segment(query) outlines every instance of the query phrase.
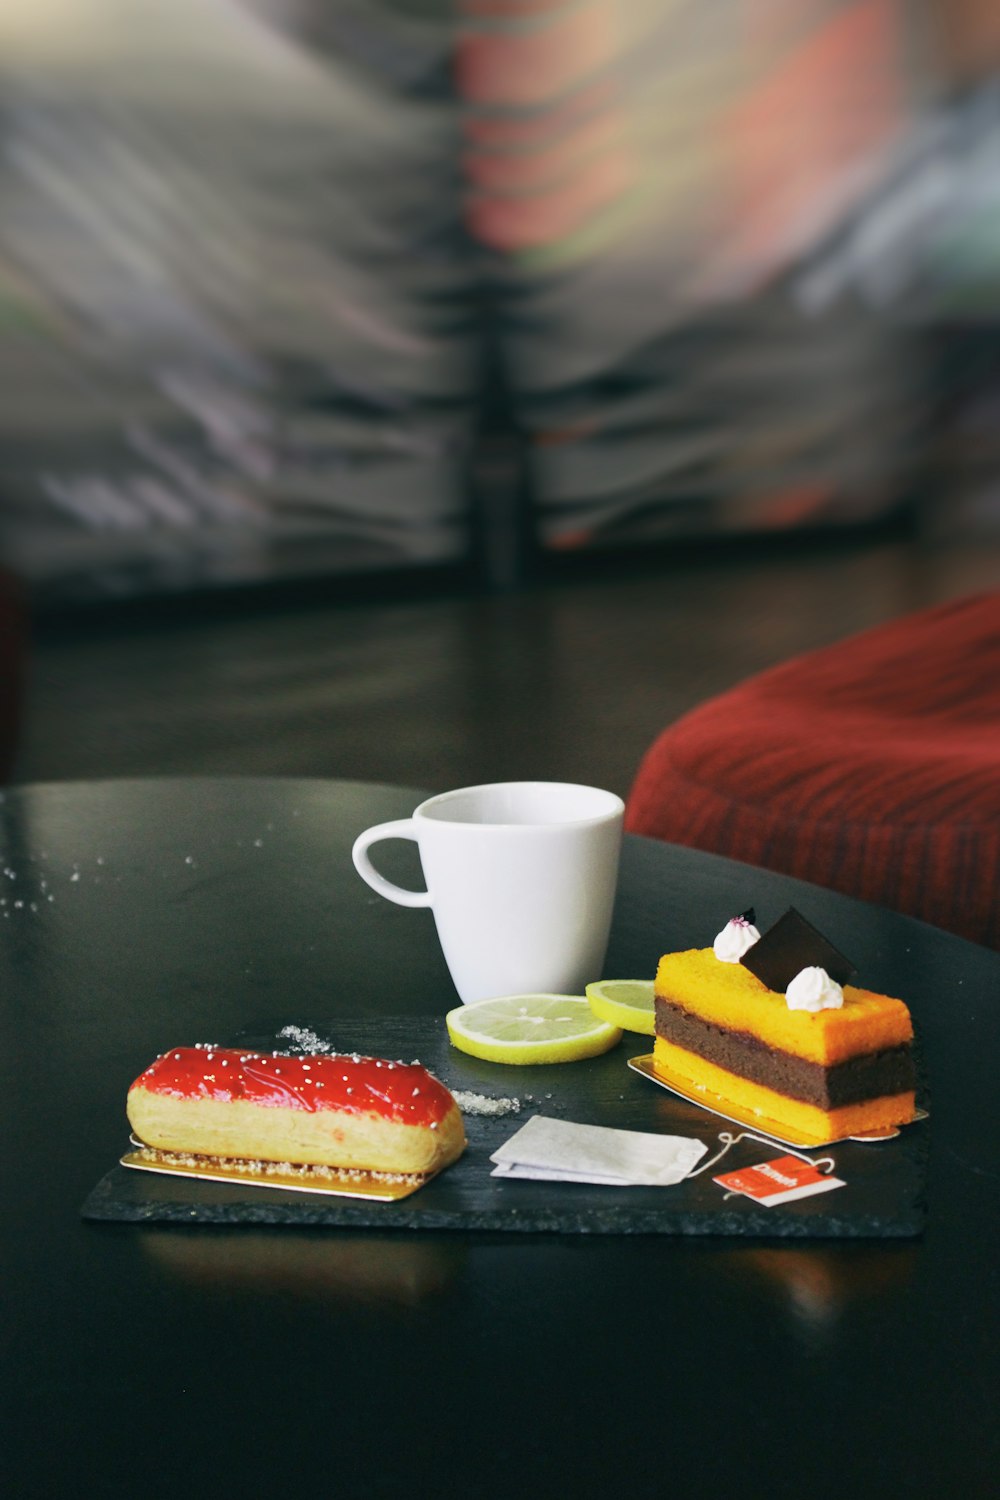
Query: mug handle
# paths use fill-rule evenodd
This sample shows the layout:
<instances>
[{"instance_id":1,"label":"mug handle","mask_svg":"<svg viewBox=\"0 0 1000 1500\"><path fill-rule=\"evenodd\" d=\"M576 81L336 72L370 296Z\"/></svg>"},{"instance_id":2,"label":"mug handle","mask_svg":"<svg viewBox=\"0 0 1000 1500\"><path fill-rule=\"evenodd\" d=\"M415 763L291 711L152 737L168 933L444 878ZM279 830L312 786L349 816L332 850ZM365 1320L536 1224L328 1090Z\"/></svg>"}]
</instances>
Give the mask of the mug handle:
<instances>
[{"instance_id":1,"label":"mug handle","mask_svg":"<svg viewBox=\"0 0 1000 1500\"><path fill-rule=\"evenodd\" d=\"M412 891L392 883L378 872L372 864L367 851L372 844L388 838L403 838L417 841L417 833L412 819L403 819L373 826L362 833L355 841L352 850L352 857L356 870L371 888L384 897L400 905L411 907L426 907L431 905L430 891Z\"/></svg>"}]
</instances>

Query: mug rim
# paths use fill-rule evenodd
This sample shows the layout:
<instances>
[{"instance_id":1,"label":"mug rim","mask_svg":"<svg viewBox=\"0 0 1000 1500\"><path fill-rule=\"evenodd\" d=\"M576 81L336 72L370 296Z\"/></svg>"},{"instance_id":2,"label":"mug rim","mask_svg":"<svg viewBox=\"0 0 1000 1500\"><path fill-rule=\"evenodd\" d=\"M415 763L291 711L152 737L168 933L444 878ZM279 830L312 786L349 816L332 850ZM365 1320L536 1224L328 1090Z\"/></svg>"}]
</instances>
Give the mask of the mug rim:
<instances>
[{"instance_id":1,"label":"mug rim","mask_svg":"<svg viewBox=\"0 0 1000 1500\"><path fill-rule=\"evenodd\" d=\"M616 793L589 784L536 779L482 783L448 790L425 799L412 813L413 819L447 826L451 828L521 830L528 832L541 829L580 828L605 822L624 815L625 801ZM594 793L608 799L609 804L603 811L572 818L539 819L528 822L516 822L503 819L471 822L467 819L436 816L429 811L437 804L443 804L454 798L474 793L514 787L554 789L563 788Z\"/></svg>"}]
</instances>

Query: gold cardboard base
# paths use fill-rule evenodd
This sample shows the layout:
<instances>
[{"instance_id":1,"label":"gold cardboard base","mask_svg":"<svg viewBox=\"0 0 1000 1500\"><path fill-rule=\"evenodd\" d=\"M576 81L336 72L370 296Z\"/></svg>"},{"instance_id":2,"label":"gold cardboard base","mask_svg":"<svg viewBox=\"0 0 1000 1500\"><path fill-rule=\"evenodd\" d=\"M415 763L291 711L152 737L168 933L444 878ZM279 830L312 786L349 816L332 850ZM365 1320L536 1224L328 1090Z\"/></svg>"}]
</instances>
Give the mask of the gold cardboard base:
<instances>
[{"instance_id":1,"label":"gold cardboard base","mask_svg":"<svg viewBox=\"0 0 1000 1500\"><path fill-rule=\"evenodd\" d=\"M386 1201L397 1201L409 1196L427 1183L436 1173L404 1175L331 1168L169 1153L135 1143L138 1148L125 1154L120 1161L121 1166L137 1170L254 1187Z\"/></svg>"},{"instance_id":2,"label":"gold cardboard base","mask_svg":"<svg viewBox=\"0 0 1000 1500\"><path fill-rule=\"evenodd\" d=\"M861 1135L819 1138L808 1135L751 1110L745 1109L729 1100L706 1089L697 1089L689 1081L650 1054L629 1059L628 1066L638 1073L688 1101L734 1123L748 1127L780 1144L808 1149L830 1146L846 1139L863 1142L875 1142L895 1138L899 1133L898 1127ZM927 1111L917 1110L914 1119L927 1119Z\"/></svg>"}]
</instances>

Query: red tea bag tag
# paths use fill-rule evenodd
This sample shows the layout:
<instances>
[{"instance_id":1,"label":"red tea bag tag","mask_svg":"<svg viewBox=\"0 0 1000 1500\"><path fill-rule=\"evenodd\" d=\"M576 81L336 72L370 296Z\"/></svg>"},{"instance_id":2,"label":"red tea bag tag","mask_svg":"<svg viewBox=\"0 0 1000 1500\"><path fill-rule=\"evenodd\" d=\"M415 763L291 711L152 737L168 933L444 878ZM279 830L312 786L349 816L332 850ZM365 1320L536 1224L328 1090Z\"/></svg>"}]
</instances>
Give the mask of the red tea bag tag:
<instances>
[{"instance_id":1,"label":"red tea bag tag","mask_svg":"<svg viewBox=\"0 0 1000 1500\"><path fill-rule=\"evenodd\" d=\"M713 1178L715 1182L729 1191L745 1195L764 1206L784 1204L818 1193L824 1192L846 1185L842 1180L820 1170L812 1163L793 1156L784 1156L765 1163L739 1169Z\"/></svg>"}]
</instances>

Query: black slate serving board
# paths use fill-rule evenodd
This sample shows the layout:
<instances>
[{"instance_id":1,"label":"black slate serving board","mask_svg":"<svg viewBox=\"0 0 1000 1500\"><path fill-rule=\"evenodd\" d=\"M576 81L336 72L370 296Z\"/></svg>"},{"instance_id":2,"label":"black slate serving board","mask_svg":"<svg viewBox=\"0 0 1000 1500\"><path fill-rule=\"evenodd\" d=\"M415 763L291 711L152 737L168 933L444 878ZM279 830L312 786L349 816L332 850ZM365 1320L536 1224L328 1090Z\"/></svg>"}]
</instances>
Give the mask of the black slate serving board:
<instances>
[{"instance_id":1,"label":"black slate serving board","mask_svg":"<svg viewBox=\"0 0 1000 1500\"><path fill-rule=\"evenodd\" d=\"M696 1137L716 1153L721 1132L740 1128L669 1093L628 1069L627 1058L651 1051L651 1038L627 1034L620 1045L601 1058L557 1066L513 1068L472 1059L450 1047L442 1016L320 1023L308 1028L335 1049L422 1062L450 1088L493 1098L519 1098L521 1111L500 1117L466 1114L467 1151L460 1160L413 1195L396 1202L375 1202L160 1176L116 1166L98 1184L83 1205L84 1218L105 1221L544 1233L717 1235L799 1237L913 1237L924 1227L928 1121L908 1126L896 1139L872 1144L845 1142L813 1154L833 1157L845 1187L781 1207L764 1208L741 1196L728 1196L712 1179L715 1174L782 1156L788 1148L746 1140L733 1147L718 1167L669 1188L617 1188L493 1178L489 1155L534 1113L620 1128ZM231 1043L249 1048L294 1050L280 1034L284 1021L271 1031L239 1034Z\"/></svg>"}]
</instances>

